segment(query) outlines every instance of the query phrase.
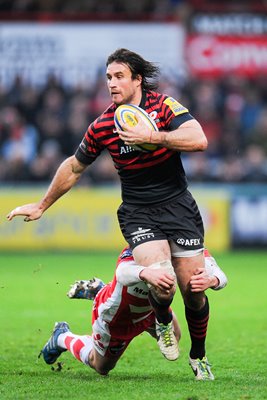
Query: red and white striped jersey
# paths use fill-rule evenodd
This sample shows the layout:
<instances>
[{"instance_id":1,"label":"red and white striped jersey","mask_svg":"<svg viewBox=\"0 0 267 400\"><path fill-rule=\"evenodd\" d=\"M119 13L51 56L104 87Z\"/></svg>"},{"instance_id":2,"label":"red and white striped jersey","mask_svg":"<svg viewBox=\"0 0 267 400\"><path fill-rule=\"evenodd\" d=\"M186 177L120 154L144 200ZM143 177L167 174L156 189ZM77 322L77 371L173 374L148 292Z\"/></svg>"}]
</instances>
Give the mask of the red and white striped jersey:
<instances>
[{"instance_id":1,"label":"red and white striped jersey","mask_svg":"<svg viewBox=\"0 0 267 400\"><path fill-rule=\"evenodd\" d=\"M155 316L148 299L148 288L145 282L142 281L132 286L124 286L118 282L115 275L112 281L99 291L94 301L94 306L92 318L93 325L97 321L108 329L112 337L120 338L126 340L138 335L149 327L155 323ZM129 268L136 266L130 248L125 248L118 257L117 266L125 262Z\"/></svg>"}]
</instances>

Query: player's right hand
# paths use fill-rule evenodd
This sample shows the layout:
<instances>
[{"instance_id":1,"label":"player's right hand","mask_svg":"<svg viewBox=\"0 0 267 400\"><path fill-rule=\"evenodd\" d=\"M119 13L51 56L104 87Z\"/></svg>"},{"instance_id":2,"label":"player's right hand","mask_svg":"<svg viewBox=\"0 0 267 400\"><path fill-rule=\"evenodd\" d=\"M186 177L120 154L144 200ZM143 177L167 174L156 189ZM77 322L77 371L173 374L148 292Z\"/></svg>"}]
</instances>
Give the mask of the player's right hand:
<instances>
[{"instance_id":1,"label":"player's right hand","mask_svg":"<svg viewBox=\"0 0 267 400\"><path fill-rule=\"evenodd\" d=\"M14 217L19 216L25 216L24 221L27 222L39 219L42 215L43 211L40 207L39 203L31 203L21 206L17 207L11 211L10 212L7 216L8 221L11 221Z\"/></svg>"},{"instance_id":2,"label":"player's right hand","mask_svg":"<svg viewBox=\"0 0 267 400\"><path fill-rule=\"evenodd\" d=\"M219 283L218 279L217 277L213 275L209 275L206 269L204 268L197 268L194 272L190 279L190 283L191 291L194 292L201 292L206 290L209 288L216 287Z\"/></svg>"}]
</instances>

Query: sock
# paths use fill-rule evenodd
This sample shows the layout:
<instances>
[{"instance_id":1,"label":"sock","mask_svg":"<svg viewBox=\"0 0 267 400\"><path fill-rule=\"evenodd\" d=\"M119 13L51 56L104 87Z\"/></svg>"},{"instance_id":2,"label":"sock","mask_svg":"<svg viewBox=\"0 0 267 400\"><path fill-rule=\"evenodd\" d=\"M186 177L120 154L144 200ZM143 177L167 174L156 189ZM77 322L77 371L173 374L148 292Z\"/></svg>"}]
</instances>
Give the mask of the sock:
<instances>
[{"instance_id":1,"label":"sock","mask_svg":"<svg viewBox=\"0 0 267 400\"><path fill-rule=\"evenodd\" d=\"M70 332L65 332L67 333L60 334L58 338L58 342L57 342L59 347L69 350L73 355L76 359L87 365L89 365L89 355L93 347L93 341L91 336L87 336L85 335L83 336L75 335Z\"/></svg>"},{"instance_id":2,"label":"sock","mask_svg":"<svg viewBox=\"0 0 267 400\"><path fill-rule=\"evenodd\" d=\"M166 325L172 321L172 312L170 308L170 304L172 303L172 298L169 302L160 303L156 300L155 299L150 290L149 292L149 301L153 309L156 316L157 321Z\"/></svg>"},{"instance_id":3,"label":"sock","mask_svg":"<svg viewBox=\"0 0 267 400\"><path fill-rule=\"evenodd\" d=\"M194 359L198 358L202 359L205 355L205 343L206 337L209 318L209 304L207 296L206 301L202 309L197 311L192 310L185 306L185 314L186 318L191 339L191 343L190 358Z\"/></svg>"}]
</instances>

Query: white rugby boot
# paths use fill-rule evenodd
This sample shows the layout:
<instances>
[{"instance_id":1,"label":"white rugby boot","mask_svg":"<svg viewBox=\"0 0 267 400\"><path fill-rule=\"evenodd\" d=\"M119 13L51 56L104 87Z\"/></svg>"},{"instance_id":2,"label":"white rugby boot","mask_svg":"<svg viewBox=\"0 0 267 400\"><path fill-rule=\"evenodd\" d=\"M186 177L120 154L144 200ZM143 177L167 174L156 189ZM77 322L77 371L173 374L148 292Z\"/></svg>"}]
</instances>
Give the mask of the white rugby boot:
<instances>
[{"instance_id":1,"label":"white rugby boot","mask_svg":"<svg viewBox=\"0 0 267 400\"><path fill-rule=\"evenodd\" d=\"M156 319L156 328L157 342L161 352L167 360L174 361L179 357L179 351L178 344L176 338L174 334L173 325L171 321L168 325L164 325L163 323L159 323Z\"/></svg>"},{"instance_id":2,"label":"white rugby boot","mask_svg":"<svg viewBox=\"0 0 267 400\"><path fill-rule=\"evenodd\" d=\"M196 358L198 359L191 359L189 356L189 364L191 367L195 375L195 379L198 380L215 380L214 376L211 371L211 365L210 365L206 356L205 355L202 359Z\"/></svg>"}]
</instances>

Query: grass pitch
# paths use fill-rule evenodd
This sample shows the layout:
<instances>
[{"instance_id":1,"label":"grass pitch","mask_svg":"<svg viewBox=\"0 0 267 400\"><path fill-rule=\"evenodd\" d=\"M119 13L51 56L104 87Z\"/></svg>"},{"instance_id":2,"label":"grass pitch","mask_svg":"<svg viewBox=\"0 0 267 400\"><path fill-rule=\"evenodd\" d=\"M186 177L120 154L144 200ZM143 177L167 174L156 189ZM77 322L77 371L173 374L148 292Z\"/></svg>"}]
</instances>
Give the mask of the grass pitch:
<instances>
[{"instance_id":1,"label":"grass pitch","mask_svg":"<svg viewBox=\"0 0 267 400\"><path fill-rule=\"evenodd\" d=\"M178 316L182 328L181 351L180 359L175 362L167 362L160 353L156 343L146 332L133 341L116 367L107 378L102 377L73 358L70 353L64 353L61 358L64 368L60 371L54 370L37 357L40 350L49 337L55 321L64 320L68 321L73 332L80 334L91 333L91 302L84 300L69 300L66 295L69 285L77 279L87 279L97 276L108 282L113 276L117 254L49 254L45 253L16 255L4 254L0 255L0 315L1 337L0 366L0 399L35 399L39 400L62 399L124 400L128 399L167 400L228 400L267 399L267 313L267 252L234 252L216 255L216 259L229 277L229 285L220 292L208 291L211 313L207 342L207 352L216 379L212 382L196 382L188 363L189 337L184 317L184 312L179 292L176 296L173 307Z\"/></svg>"}]
</instances>

